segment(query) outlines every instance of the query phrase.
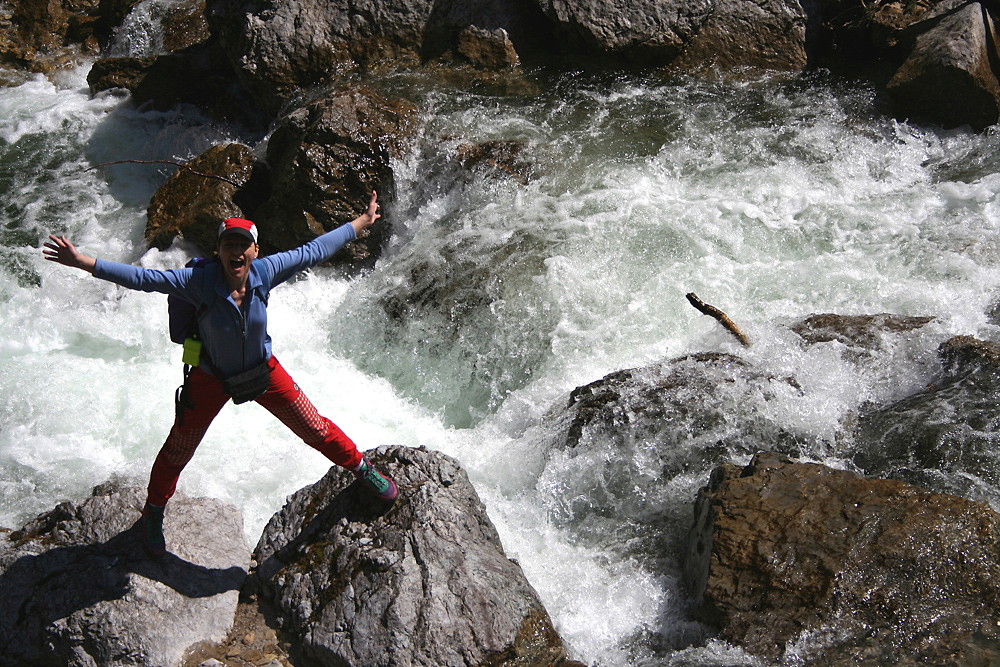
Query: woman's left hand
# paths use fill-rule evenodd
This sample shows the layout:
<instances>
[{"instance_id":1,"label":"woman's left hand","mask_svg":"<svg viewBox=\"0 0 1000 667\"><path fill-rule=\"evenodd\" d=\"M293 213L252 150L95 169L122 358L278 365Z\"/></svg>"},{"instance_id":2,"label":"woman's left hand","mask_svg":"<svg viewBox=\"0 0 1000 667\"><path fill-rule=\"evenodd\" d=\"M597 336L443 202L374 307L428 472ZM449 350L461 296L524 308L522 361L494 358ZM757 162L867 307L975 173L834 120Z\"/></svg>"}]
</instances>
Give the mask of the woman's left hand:
<instances>
[{"instance_id":1,"label":"woman's left hand","mask_svg":"<svg viewBox=\"0 0 1000 667\"><path fill-rule=\"evenodd\" d=\"M351 222L357 234L371 225L381 216L377 211L378 207L377 196L377 192L373 190L366 212Z\"/></svg>"}]
</instances>

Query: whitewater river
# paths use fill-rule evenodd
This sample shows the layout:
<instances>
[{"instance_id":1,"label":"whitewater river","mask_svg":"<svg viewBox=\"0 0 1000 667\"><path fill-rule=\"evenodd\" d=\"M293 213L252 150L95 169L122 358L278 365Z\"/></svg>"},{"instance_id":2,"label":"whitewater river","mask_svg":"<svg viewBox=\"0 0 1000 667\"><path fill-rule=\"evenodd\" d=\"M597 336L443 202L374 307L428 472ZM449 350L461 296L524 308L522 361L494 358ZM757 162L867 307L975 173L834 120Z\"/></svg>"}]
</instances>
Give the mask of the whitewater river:
<instances>
[{"instance_id":1,"label":"whitewater river","mask_svg":"<svg viewBox=\"0 0 1000 667\"><path fill-rule=\"evenodd\" d=\"M538 81L538 92L502 98L447 89L418 77L381 82L385 93L407 94L423 111L418 145L396 167L398 195L383 208L395 235L373 272L349 281L324 268L275 290L269 304L276 353L317 405L364 448L395 443L444 451L463 463L497 526L509 556L518 559L576 658L592 665L744 665L738 650L703 639L702 628L687 619L677 549L690 518L692 498L721 457L745 463L752 445L698 458L699 434L665 427L662 441L634 440L623 447L592 439L569 451L553 445L569 391L612 372L700 351L734 352L770 374L795 377L802 390L734 404L733 411L767 409L767 418L798 437L805 457L842 467L848 464L838 426L862 403L891 401L923 387L935 371L935 345L954 333L999 339L988 313L998 298L1000 157L997 135L918 128L881 116L870 91L821 80L730 84L566 75ZM48 232L65 233L87 254L150 267L181 267L191 248L146 251L142 243L147 200L170 173L163 165L90 166L117 160L185 160L222 141L241 141L263 150L262 139L176 112L138 112L119 95L88 96L83 67L52 81L40 78L0 93L0 525L14 527L66 498L81 498L110 477L141 485L172 420L174 390L181 378L180 350L167 339L165 297L127 291L41 259L40 244ZM322 476L328 464L256 405L226 408L179 482L183 493L219 497L242 508L250 546L287 495ZM804 347L788 327L811 313L935 315L936 323L894 345L879 364L857 364L833 344ZM488 140L520 140L533 176L528 183L455 166L456 146ZM685 301L689 291L727 312L755 342L748 350ZM666 536L661 553L635 546L629 528L658 524ZM664 460L689 446L694 453L682 470L664 474ZM981 495L996 506L993 488Z\"/></svg>"}]
</instances>

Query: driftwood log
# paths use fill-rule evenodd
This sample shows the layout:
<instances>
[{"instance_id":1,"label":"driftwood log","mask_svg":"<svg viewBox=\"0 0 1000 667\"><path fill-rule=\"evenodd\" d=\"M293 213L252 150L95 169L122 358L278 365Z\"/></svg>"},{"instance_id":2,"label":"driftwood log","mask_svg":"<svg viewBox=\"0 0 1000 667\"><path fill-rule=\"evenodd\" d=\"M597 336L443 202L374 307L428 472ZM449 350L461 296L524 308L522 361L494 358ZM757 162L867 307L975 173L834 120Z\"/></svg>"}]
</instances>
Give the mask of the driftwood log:
<instances>
[{"instance_id":1,"label":"driftwood log","mask_svg":"<svg viewBox=\"0 0 1000 667\"><path fill-rule=\"evenodd\" d=\"M702 313L713 317L738 339L743 346L749 347L751 343L749 339L723 311L709 304L704 303L695 293L689 293L685 296L691 304L693 306Z\"/></svg>"}]
</instances>

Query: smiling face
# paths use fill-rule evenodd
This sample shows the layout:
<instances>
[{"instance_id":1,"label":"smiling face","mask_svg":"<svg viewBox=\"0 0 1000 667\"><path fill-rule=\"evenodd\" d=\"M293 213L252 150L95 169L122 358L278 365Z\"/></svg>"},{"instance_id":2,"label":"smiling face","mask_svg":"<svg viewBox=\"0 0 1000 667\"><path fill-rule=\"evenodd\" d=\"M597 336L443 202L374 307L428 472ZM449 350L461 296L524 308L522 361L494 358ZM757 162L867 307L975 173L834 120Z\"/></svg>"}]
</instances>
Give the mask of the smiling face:
<instances>
[{"instance_id":1,"label":"smiling face","mask_svg":"<svg viewBox=\"0 0 1000 667\"><path fill-rule=\"evenodd\" d=\"M233 233L224 235L219 239L218 253L228 284L234 289L246 284L249 273L250 264L258 256L259 246L244 236Z\"/></svg>"}]
</instances>

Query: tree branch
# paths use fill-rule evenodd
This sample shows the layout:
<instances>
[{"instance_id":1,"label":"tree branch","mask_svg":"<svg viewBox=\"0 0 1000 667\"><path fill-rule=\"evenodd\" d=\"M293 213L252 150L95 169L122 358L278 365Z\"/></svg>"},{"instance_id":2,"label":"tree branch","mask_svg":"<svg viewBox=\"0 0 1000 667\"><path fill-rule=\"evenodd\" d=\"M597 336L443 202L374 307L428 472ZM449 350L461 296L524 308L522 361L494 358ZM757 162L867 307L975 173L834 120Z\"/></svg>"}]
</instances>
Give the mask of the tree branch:
<instances>
[{"instance_id":1,"label":"tree branch","mask_svg":"<svg viewBox=\"0 0 1000 667\"><path fill-rule=\"evenodd\" d=\"M166 164L175 166L186 170L194 175L223 181L237 188L243 187L243 185L235 182L225 177L213 174L209 174L197 171L185 164L166 160L140 160L131 159L101 163L85 169L87 171L107 166L127 163L140 164Z\"/></svg>"},{"instance_id":2,"label":"tree branch","mask_svg":"<svg viewBox=\"0 0 1000 667\"><path fill-rule=\"evenodd\" d=\"M743 346L748 347L751 345L749 338L740 330L724 312L715 307L703 302L693 292L687 294L686 297L693 307L701 312L714 318L739 340Z\"/></svg>"}]
</instances>

